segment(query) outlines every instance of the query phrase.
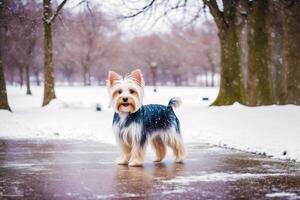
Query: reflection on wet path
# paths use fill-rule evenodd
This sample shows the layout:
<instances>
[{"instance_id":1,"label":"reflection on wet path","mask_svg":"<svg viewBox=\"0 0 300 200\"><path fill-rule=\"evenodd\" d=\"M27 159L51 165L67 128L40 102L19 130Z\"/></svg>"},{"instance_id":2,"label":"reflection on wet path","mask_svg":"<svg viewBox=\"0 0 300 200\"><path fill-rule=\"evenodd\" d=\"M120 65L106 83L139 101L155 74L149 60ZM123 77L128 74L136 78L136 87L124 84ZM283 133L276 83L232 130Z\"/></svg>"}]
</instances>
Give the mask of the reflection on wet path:
<instances>
[{"instance_id":1,"label":"reflection on wet path","mask_svg":"<svg viewBox=\"0 0 300 200\"><path fill-rule=\"evenodd\" d=\"M114 146L95 142L42 140L0 140L0 199L115 199L120 198L177 199L263 199L267 198L292 199L300 198L300 167L297 163L275 160L261 156L200 144L187 144L187 158L185 164L174 164L170 155L163 163L152 163L153 154L148 153L144 168L135 168L117 165L113 162L118 156L118 149Z\"/></svg>"}]
</instances>

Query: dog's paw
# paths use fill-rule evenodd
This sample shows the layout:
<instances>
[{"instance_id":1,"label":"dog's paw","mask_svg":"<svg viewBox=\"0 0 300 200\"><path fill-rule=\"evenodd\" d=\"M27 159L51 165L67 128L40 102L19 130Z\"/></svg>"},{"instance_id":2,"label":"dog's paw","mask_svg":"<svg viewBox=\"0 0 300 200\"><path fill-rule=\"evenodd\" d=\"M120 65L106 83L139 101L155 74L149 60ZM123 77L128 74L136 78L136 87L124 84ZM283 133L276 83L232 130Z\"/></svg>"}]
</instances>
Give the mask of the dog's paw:
<instances>
[{"instance_id":1,"label":"dog's paw","mask_svg":"<svg viewBox=\"0 0 300 200\"><path fill-rule=\"evenodd\" d=\"M152 161L154 162L161 162L162 160L163 159L159 159L157 158Z\"/></svg>"},{"instance_id":2,"label":"dog's paw","mask_svg":"<svg viewBox=\"0 0 300 200\"><path fill-rule=\"evenodd\" d=\"M183 163L183 158L179 158L175 159L175 162L178 163Z\"/></svg>"},{"instance_id":3,"label":"dog's paw","mask_svg":"<svg viewBox=\"0 0 300 200\"><path fill-rule=\"evenodd\" d=\"M133 161L129 162L128 166L135 167L142 167L143 165L143 163L138 161Z\"/></svg>"},{"instance_id":4,"label":"dog's paw","mask_svg":"<svg viewBox=\"0 0 300 200\"><path fill-rule=\"evenodd\" d=\"M128 165L128 161L124 159L121 158L119 159L115 162L119 165Z\"/></svg>"}]
</instances>

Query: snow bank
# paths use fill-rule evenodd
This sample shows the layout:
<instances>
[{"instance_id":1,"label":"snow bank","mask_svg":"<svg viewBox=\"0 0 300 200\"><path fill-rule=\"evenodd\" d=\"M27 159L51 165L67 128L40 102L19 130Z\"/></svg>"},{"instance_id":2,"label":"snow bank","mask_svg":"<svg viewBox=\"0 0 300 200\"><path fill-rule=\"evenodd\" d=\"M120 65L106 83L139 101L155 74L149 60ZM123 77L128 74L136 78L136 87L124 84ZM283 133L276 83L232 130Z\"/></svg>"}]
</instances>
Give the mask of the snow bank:
<instances>
[{"instance_id":1,"label":"snow bank","mask_svg":"<svg viewBox=\"0 0 300 200\"><path fill-rule=\"evenodd\" d=\"M180 116L193 116L189 118L190 119L183 117L183 125L190 128L185 130L189 130L187 141L199 141L206 142L222 146L230 147L250 152L260 153L274 156L278 158L295 159L300 160L300 128L299 124L300 114L300 107L291 105L283 106L266 106L251 108L238 104L232 106L212 107L202 107L188 108L183 111Z\"/></svg>"},{"instance_id":2,"label":"snow bank","mask_svg":"<svg viewBox=\"0 0 300 200\"><path fill-rule=\"evenodd\" d=\"M216 88L168 87L159 87L157 93L153 93L151 87L146 87L144 103L156 103L167 104L170 98L176 96L182 97L183 105L176 111L181 122L183 138L186 143L205 142L212 144L230 147L250 152L263 153L280 158L294 159L300 162L300 128L299 124L300 114L300 107L291 105L285 106L267 106L252 108L236 104L232 106L212 107L207 107L216 96L218 92ZM53 139L69 139L94 140L115 144L111 127L113 112L109 106L107 91L105 87L57 87L56 91L58 99L52 102L49 106L41 109L42 99L42 88L33 87L33 96L25 96L25 88L8 87L9 102L13 110L13 114L7 111L0 110L0 137L9 138L30 138ZM100 104L102 108L102 112L96 112L96 104ZM207 101L202 99L206 97L210 99Z\"/></svg>"}]
</instances>

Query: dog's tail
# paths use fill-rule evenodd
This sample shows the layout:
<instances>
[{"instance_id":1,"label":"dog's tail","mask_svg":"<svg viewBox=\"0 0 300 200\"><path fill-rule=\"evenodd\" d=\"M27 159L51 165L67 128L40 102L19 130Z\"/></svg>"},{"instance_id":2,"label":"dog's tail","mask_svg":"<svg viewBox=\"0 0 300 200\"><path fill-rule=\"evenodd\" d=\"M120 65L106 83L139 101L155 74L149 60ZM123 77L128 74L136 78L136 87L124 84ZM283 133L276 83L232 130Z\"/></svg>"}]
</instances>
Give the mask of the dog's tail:
<instances>
[{"instance_id":1,"label":"dog's tail","mask_svg":"<svg viewBox=\"0 0 300 200\"><path fill-rule=\"evenodd\" d=\"M176 108L180 107L181 103L182 105L182 100L178 97L175 97L171 98L168 104L169 107Z\"/></svg>"}]
</instances>

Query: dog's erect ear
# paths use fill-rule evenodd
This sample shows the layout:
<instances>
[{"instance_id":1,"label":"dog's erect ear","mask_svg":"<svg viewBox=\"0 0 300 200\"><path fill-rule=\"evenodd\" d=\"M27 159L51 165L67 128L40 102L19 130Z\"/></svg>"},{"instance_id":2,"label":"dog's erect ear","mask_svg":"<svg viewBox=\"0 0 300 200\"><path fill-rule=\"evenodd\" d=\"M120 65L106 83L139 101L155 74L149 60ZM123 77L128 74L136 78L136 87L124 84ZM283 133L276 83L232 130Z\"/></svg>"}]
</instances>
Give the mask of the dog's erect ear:
<instances>
[{"instance_id":1,"label":"dog's erect ear","mask_svg":"<svg viewBox=\"0 0 300 200\"><path fill-rule=\"evenodd\" d=\"M109 71L108 74L107 86L110 87L112 87L115 83L117 81L122 79L122 76L117 73L113 71Z\"/></svg>"},{"instance_id":2,"label":"dog's erect ear","mask_svg":"<svg viewBox=\"0 0 300 200\"><path fill-rule=\"evenodd\" d=\"M135 69L137 70L132 71L130 75L131 78L141 86L144 86L144 82L142 73L140 69Z\"/></svg>"}]
</instances>

